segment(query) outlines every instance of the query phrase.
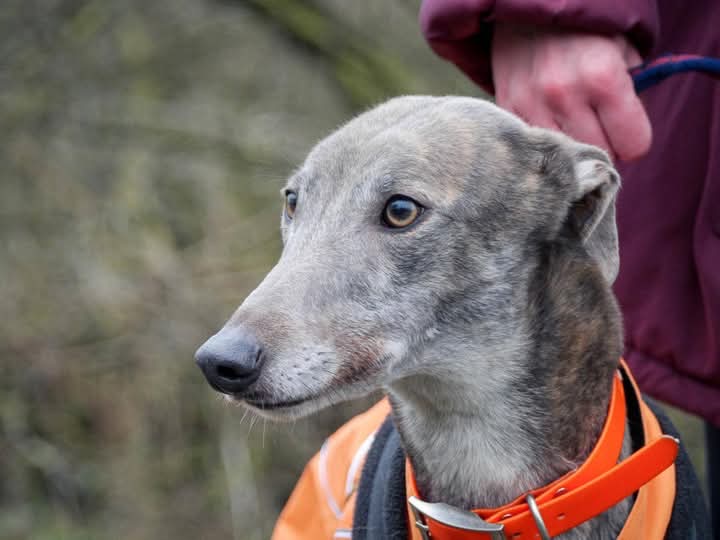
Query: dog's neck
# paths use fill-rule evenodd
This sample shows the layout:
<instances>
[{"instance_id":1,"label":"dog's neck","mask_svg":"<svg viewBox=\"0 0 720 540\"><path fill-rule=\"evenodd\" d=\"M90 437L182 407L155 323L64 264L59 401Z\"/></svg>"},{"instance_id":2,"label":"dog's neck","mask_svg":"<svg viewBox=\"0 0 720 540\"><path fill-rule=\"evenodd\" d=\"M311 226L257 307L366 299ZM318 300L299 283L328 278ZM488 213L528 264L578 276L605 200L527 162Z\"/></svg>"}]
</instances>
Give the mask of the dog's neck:
<instances>
[{"instance_id":1,"label":"dog's neck","mask_svg":"<svg viewBox=\"0 0 720 540\"><path fill-rule=\"evenodd\" d=\"M519 381L509 374L493 378L491 387L481 388L467 382L443 380L420 376L409 378L392 385L388 392L397 425L413 468L421 495L427 500L444 502L463 508L491 508L505 504L527 491L548 484L583 461L596 441L601 425L607 409L608 395L599 395L561 417L550 412L560 408L550 403L551 396L543 395L542 385L523 391L521 386L530 381ZM549 409L537 410L532 406L539 401L545 401ZM476 382L489 382L487 375L478 372ZM572 437L567 431L567 426L572 426Z\"/></svg>"},{"instance_id":2,"label":"dog's neck","mask_svg":"<svg viewBox=\"0 0 720 540\"><path fill-rule=\"evenodd\" d=\"M553 274L548 267L539 268L528 288L529 293L517 305L528 311L524 339L514 339L520 345L509 351L499 347L491 354L480 357L487 348L482 333L469 331L463 336L449 336L447 342L429 350L446 351L452 342L467 348L455 362L444 357L424 358L420 364L437 366L431 370L394 381L388 389L395 421L414 470L420 494L425 500L445 502L463 508L491 508L506 504L529 490L548 484L584 461L596 442L605 420L612 386L612 376L620 354L621 338L617 308L606 284L589 285L598 279L596 273L583 273L574 265L554 270L566 271L570 278L554 283L547 277ZM577 291L575 296L568 295L567 290Z\"/></svg>"}]
</instances>

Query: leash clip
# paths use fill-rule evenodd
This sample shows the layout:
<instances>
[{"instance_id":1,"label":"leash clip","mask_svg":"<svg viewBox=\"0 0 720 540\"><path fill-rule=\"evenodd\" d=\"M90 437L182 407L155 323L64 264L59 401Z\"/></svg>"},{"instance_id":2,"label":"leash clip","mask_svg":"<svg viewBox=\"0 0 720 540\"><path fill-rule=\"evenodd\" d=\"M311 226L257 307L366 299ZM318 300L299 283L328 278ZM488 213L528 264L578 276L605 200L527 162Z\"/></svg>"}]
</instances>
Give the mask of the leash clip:
<instances>
[{"instance_id":1,"label":"leash clip","mask_svg":"<svg viewBox=\"0 0 720 540\"><path fill-rule=\"evenodd\" d=\"M415 524L424 540L431 540L430 530L425 517L446 526L469 531L487 534L490 540L506 540L503 532L504 526L500 524L488 523L472 512L460 509L444 503L429 503L421 500L414 496L409 496L408 501L415 519Z\"/></svg>"}]
</instances>

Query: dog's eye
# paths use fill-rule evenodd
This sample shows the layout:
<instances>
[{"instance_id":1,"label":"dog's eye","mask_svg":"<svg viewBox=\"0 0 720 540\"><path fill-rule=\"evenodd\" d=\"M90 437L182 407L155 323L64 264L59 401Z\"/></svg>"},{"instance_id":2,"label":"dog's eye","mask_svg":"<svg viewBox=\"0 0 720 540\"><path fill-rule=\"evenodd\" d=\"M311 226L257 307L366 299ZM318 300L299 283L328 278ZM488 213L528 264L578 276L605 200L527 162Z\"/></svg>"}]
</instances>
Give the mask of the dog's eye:
<instances>
[{"instance_id":1,"label":"dog's eye","mask_svg":"<svg viewBox=\"0 0 720 540\"><path fill-rule=\"evenodd\" d=\"M285 209L286 214L289 219L293 219L295 213L297 202L297 193L292 191L288 191L285 196L286 200Z\"/></svg>"},{"instance_id":2,"label":"dog's eye","mask_svg":"<svg viewBox=\"0 0 720 540\"><path fill-rule=\"evenodd\" d=\"M395 195L389 199L383 211L382 218L384 223L391 228L403 228L408 226L415 222L422 213L423 207L410 198L402 195Z\"/></svg>"}]
</instances>

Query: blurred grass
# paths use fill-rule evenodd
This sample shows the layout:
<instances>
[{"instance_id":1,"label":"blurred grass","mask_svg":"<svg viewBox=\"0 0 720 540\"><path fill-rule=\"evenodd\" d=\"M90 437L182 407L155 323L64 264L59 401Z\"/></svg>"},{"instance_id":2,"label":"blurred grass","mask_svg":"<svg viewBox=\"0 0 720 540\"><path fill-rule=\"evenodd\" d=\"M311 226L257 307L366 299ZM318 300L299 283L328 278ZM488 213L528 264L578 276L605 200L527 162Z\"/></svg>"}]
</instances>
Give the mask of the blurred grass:
<instances>
[{"instance_id":1,"label":"blurred grass","mask_svg":"<svg viewBox=\"0 0 720 540\"><path fill-rule=\"evenodd\" d=\"M363 2L279 0L213 1L9 0L0 9L0 318L0 539L267 538L275 518L305 462L329 432L364 403L337 408L289 426L256 425L210 391L191 360L195 348L223 322L272 265L279 252L279 187L314 142L352 115L378 101L402 93L479 94L454 68L434 58L420 37L416 21L418 2ZM699 435L690 423L690 445L699 449Z\"/></svg>"}]
</instances>

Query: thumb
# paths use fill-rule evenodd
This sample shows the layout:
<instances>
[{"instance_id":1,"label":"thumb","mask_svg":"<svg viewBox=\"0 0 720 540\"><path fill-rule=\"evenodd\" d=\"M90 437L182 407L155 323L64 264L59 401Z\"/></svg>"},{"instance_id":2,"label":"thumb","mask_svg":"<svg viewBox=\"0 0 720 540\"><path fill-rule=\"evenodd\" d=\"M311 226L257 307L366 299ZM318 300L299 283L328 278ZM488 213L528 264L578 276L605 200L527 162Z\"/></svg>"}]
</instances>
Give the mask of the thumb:
<instances>
[{"instance_id":1,"label":"thumb","mask_svg":"<svg viewBox=\"0 0 720 540\"><path fill-rule=\"evenodd\" d=\"M621 47L623 58L628 68L632 68L638 66L643 63L643 59L636 49L627 39L622 36L618 36L617 39Z\"/></svg>"}]
</instances>

